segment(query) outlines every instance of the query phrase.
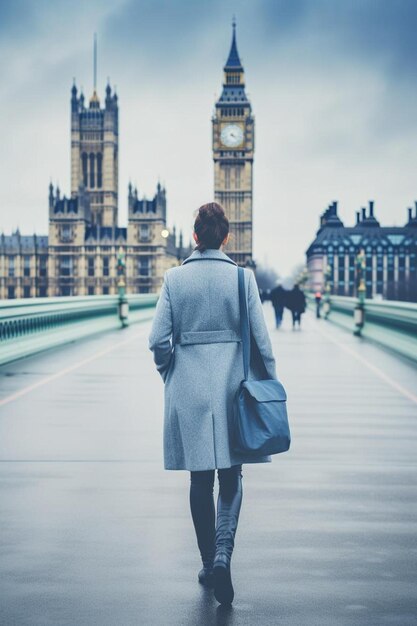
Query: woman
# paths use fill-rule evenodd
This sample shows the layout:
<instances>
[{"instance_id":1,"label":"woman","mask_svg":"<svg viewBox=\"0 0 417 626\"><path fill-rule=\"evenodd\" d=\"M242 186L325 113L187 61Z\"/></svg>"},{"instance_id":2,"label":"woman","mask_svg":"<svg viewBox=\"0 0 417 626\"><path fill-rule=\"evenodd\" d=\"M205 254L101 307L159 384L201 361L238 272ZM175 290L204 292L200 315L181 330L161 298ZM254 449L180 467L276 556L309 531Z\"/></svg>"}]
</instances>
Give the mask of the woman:
<instances>
[{"instance_id":1,"label":"woman","mask_svg":"<svg viewBox=\"0 0 417 626\"><path fill-rule=\"evenodd\" d=\"M199 582L214 589L214 594L219 603L232 603L234 595L230 564L242 499L242 464L270 462L271 456L251 457L235 453L230 446L230 422L234 396L244 375L241 347L237 264L220 249L229 241L229 223L222 207L214 202L201 206L195 219L193 237L197 245L192 253L182 264L166 271L149 338L149 348L153 353L156 367L165 384L164 445L164 468L168 470L190 470L190 509L203 566L198 575ZM276 366L255 278L251 269L244 269L251 334L251 357L249 378L276 378ZM213 492L216 468L218 472L219 490L217 502L217 524Z\"/></svg>"}]
</instances>

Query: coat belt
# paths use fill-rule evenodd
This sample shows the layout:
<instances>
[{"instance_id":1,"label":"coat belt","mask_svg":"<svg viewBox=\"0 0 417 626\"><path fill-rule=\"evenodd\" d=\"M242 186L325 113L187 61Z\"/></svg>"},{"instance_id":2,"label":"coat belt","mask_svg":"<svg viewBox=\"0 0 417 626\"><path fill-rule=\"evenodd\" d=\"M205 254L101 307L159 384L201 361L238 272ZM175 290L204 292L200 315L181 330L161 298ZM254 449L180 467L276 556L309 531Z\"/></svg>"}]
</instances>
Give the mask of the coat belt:
<instances>
[{"instance_id":1,"label":"coat belt","mask_svg":"<svg viewBox=\"0 0 417 626\"><path fill-rule=\"evenodd\" d=\"M240 342L241 340L240 335L232 330L224 329L222 330L200 331L195 331L181 332L176 342L181 345L194 344L219 343L228 342Z\"/></svg>"}]
</instances>

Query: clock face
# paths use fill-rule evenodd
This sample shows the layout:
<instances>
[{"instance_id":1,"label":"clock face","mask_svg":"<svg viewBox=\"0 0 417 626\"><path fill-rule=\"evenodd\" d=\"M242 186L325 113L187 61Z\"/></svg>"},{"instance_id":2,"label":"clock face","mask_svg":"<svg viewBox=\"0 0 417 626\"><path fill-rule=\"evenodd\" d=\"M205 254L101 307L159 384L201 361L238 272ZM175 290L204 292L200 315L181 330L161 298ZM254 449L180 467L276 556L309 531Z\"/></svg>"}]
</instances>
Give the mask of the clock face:
<instances>
[{"instance_id":1,"label":"clock face","mask_svg":"<svg viewBox=\"0 0 417 626\"><path fill-rule=\"evenodd\" d=\"M234 124L228 124L222 128L221 135L221 141L225 146L230 147L236 147L240 145L243 141L243 131L240 125Z\"/></svg>"}]
</instances>

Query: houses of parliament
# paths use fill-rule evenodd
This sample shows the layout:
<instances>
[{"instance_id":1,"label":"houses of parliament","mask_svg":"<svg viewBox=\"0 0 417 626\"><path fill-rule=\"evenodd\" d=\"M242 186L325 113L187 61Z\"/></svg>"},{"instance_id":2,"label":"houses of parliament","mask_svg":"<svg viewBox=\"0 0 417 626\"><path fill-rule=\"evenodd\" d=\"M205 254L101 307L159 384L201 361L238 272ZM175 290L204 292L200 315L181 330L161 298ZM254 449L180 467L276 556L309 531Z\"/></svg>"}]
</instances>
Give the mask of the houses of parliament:
<instances>
[{"instance_id":1,"label":"houses of parliament","mask_svg":"<svg viewBox=\"0 0 417 626\"><path fill-rule=\"evenodd\" d=\"M153 199L139 198L137 189L128 184L128 223L126 228L118 225L119 107L117 94L107 84L103 104L98 94L94 77L94 91L87 105L83 93L79 93L74 81L71 91L70 107L71 113L71 190L68 196L62 194L60 188L49 185L49 222L48 235L22 235L18 229L10 235L0 234L0 299L117 294L117 260L120 253L125 255L126 294L159 292L166 269L182 262L192 251L191 243L184 247L182 232L167 227L167 191L159 182ZM252 266L252 174L254 150L254 118L245 92L244 73L236 45L236 26L233 22L232 44L225 64L222 94L215 104L212 120L212 141L214 168L214 199L222 204L229 219L231 238L224 251L240 265Z\"/></svg>"}]
</instances>

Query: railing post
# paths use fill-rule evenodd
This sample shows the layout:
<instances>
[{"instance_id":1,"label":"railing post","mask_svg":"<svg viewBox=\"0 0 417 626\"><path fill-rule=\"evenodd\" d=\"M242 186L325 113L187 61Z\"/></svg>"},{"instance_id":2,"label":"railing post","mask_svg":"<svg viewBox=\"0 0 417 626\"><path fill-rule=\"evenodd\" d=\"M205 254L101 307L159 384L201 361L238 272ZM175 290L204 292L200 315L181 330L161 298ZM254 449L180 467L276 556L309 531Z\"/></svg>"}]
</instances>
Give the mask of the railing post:
<instances>
[{"instance_id":1,"label":"railing post","mask_svg":"<svg viewBox=\"0 0 417 626\"><path fill-rule=\"evenodd\" d=\"M366 289L363 281L361 281L358 290L358 300L354 310L354 322L355 324L354 335L360 336L365 322L365 295Z\"/></svg>"},{"instance_id":2,"label":"railing post","mask_svg":"<svg viewBox=\"0 0 417 626\"><path fill-rule=\"evenodd\" d=\"M119 250L117 262L117 272L119 277L118 282L118 292L119 296L118 307L118 313L120 321L121 321L122 327L126 327L128 324L128 320L129 304L127 299L125 295L125 269L126 265L125 260L125 255L121 246Z\"/></svg>"},{"instance_id":3,"label":"railing post","mask_svg":"<svg viewBox=\"0 0 417 626\"><path fill-rule=\"evenodd\" d=\"M362 249L356 258L357 275L359 284L357 290L358 300L355 306L354 313L354 322L355 326L353 335L360 336L365 322L365 297L366 293L365 276L365 251Z\"/></svg>"},{"instance_id":4,"label":"railing post","mask_svg":"<svg viewBox=\"0 0 417 626\"><path fill-rule=\"evenodd\" d=\"M331 308L331 301L330 297L331 289L331 277L332 271L330 265L327 265L325 276L325 293L323 307L323 311L324 317L327 321Z\"/></svg>"}]
</instances>

